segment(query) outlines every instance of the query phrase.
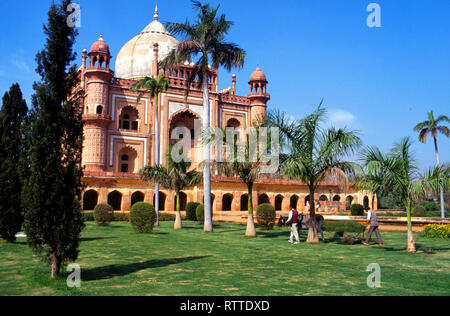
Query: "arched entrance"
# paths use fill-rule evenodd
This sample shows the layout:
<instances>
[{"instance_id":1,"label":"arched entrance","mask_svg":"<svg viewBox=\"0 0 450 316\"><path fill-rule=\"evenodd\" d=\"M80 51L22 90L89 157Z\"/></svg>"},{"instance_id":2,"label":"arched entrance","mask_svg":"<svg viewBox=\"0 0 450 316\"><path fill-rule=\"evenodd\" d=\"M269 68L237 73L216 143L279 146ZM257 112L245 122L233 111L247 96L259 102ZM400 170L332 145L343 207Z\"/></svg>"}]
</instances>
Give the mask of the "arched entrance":
<instances>
[{"instance_id":1,"label":"arched entrance","mask_svg":"<svg viewBox=\"0 0 450 316\"><path fill-rule=\"evenodd\" d=\"M231 211L232 209L233 196L230 194L226 194L223 196L222 203L222 211Z\"/></svg>"},{"instance_id":2,"label":"arched entrance","mask_svg":"<svg viewBox=\"0 0 450 316\"><path fill-rule=\"evenodd\" d=\"M290 207L294 209L297 209L298 205L298 203L299 197L296 195L292 196L291 195L290 202Z\"/></svg>"},{"instance_id":3,"label":"arched entrance","mask_svg":"<svg viewBox=\"0 0 450 316\"><path fill-rule=\"evenodd\" d=\"M166 198L166 194L162 192L159 192L159 209L160 211L164 211L165 209ZM153 199L153 205L155 205L155 202L156 194L154 194Z\"/></svg>"},{"instance_id":4,"label":"arched entrance","mask_svg":"<svg viewBox=\"0 0 450 316\"><path fill-rule=\"evenodd\" d=\"M328 197L326 195L322 195L321 197L320 195L319 201L323 202L327 202L328 201Z\"/></svg>"},{"instance_id":5,"label":"arched entrance","mask_svg":"<svg viewBox=\"0 0 450 316\"><path fill-rule=\"evenodd\" d=\"M187 196L184 192L180 192L180 211L184 211L186 210L187 202ZM175 195L174 202L174 210L176 210L176 197Z\"/></svg>"},{"instance_id":6,"label":"arched entrance","mask_svg":"<svg viewBox=\"0 0 450 316\"><path fill-rule=\"evenodd\" d=\"M333 197L333 201L336 202L340 202L341 198L341 197L337 195Z\"/></svg>"},{"instance_id":7,"label":"arched entrance","mask_svg":"<svg viewBox=\"0 0 450 316\"><path fill-rule=\"evenodd\" d=\"M108 204L111 205L114 211L120 211L121 209L122 199L122 195L121 193L117 191L112 191L108 196Z\"/></svg>"},{"instance_id":8,"label":"arched entrance","mask_svg":"<svg viewBox=\"0 0 450 316\"><path fill-rule=\"evenodd\" d=\"M265 204L270 204L270 200L268 196L266 195L268 194L263 194L258 197L258 205Z\"/></svg>"},{"instance_id":9,"label":"arched entrance","mask_svg":"<svg viewBox=\"0 0 450 316\"><path fill-rule=\"evenodd\" d=\"M134 193L133 194L131 198L131 206L139 202L144 202L145 195L142 192L138 191Z\"/></svg>"},{"instance_id":10,"label":"arched entrance","mask_svg":"<svg viewBox=\"0 0 450 316\"><path fill-rule=\"evenodd\" d=\"M282 211L283 196L282 195L278 195L277 197L276 195L275 202L275 210L278 211Z\"/></svg>"},{"instance_id":11,"label":"arched entrance","mask_svg":"<svg viewBox=\"0 0 450 316\"><path fill-rule=\"evenodd\" d=\"M366 209L366 211L370 209L370 205L369 198L366 196L365 195L363 202L364 206L363 204L365 211Z\"/></svg>"},{"instance_id":12,"label":"arched entrance","mask_svg":"<svg viewBox=\"0 0 450 316\"><path fill-rule=\"evenodd\" d=\"M349 210L350 210L353 203L354 199L352 196L348 196L346 199L346 209Z\"/></svg>"},{"instance_id":13,"label":"arched entrance","mask_svg":"<svg viewBox=\"0 0 450 316\"><path fill-rule=\"evenodd\" d=\"M85 192L83 196L83 209L84 211L93 210L98 203L98 193L94 190L88 190L90 191Z\"/></svg>"},{"instance_id":14,"label":"arched entrance","mask_svg":"<svg viewBox=\"0 0 450 316\"><path fill-rule=\"evenodd\" d=\"M241 211L248 211L248 203L249 201L248 196L249 195L245 194L241 196L241 204L240 202L241 206Z\"/></svg>"}]
</instances>

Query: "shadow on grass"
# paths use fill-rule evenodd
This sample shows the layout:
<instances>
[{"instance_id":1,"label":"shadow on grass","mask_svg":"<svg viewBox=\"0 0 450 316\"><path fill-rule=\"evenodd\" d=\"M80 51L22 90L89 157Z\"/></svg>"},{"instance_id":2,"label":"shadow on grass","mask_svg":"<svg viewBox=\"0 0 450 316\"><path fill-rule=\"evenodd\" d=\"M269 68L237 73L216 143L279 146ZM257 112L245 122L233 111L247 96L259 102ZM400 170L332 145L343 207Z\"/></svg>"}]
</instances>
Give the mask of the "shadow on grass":
<instances>
[{"instance_id":1,"label":"shadow on grass","mask_svg":"<svg viewBox=\"0 0 450 316\"><path fill-rule=\"evenodd\" d=\"M119 238L117 237L96 237L94 238L82 238L81 237L80 242L86 242L102 240L117 239Z\"/></svg>"},{"instance_id":2,"label":"shadow on grass","mask_svg":"<svg viewBox=\"0 0 450 316\"><path fill-rule=\"evenodd\" d=\"M127 275L140 271L155 268L163 267L201 259L207 258L212 256L199 256L195 257L189 257L172 259L152 260L147 261L143 262L139 262L128 264L120 264L112 265L85 270L82 271L82 281L89 281L102 280L109 279L115 277Z\"/></svg>"}]
</instances>

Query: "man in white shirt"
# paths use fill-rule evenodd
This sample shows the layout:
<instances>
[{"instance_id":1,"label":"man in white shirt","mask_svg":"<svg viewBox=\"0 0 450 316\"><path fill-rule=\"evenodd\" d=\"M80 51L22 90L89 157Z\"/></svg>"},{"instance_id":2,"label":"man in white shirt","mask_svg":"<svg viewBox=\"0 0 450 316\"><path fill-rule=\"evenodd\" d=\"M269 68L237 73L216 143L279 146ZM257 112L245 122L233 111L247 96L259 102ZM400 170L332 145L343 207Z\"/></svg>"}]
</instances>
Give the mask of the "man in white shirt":
<instances>
[{"instance_id":1,"label":"man in white shirt","mask_svg":"<svg viewBox=\"0 0 450 316\"><path fill-rule=\"evenodd\" d=\"M292 223L291 233L289 242L292 243L294 243L294 236L296 240L295 244L299 244L300 242L299 234L298 230L299 218L299 213L296 209L292 208L289 214L288 223Z\"/></svg>"}]
</instances>

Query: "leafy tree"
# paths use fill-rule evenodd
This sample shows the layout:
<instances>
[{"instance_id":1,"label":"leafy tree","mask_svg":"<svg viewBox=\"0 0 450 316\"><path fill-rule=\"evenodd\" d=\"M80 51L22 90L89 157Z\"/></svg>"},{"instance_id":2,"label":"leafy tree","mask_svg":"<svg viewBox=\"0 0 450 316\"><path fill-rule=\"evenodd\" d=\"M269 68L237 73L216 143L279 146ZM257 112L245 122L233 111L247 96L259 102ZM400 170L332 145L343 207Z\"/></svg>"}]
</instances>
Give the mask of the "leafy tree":
<instances>
[{"instance_id":1,"label":"leafy tree","mask_svg":"<svg viewBox=\"0 0 450 316\"><path fill-rule=\"evenodd\" d=\"M168 90L169 86L169 82L166 78L162 73L158 79L146 77L139 82L132 86L131 90L134 91L143 90L149 92L150 100L155 99L155 140L155 165L158 166L160 165L160 139L158 135L160 135L159 112L159 95L164 92ZM155 198L156 220L156 226L159 226L159 192L160 186L159 182L155 182Z\"/></svg>"},{"instance_id":2,"label":"leafy tree","mask_svg":"<svg viewBox=\"0 0 450 316\"><path fill-rule=\"evenodd\" d=\"M198 76L203 90L203 125L204 129L210 129L210 109L208 81L211 69L217 69L221 66L229 71L233 68L239 68L243 67L246 53L234 43L226 42L225 37L234 23L227 20L225 15L218 15L219 7L213 8L208 4L203 4L198 1L192 1L194 8L197 12L197 19L192 25L188 20L184 23L167 23L167 30L173 34L183 36L184 40L181 41L176 49L171 52L161 64L163 68L175 68L183 63L187 60L198 59L186 83L187 87L186 94L194 81ZM210 144L206 143L203 149L203 156L205 163L203 169L203 177L205 202L205 223L204 230L208 232L213 232L212 217L211 192L211 176L210 161L211 151Z\"/></svg>"},{"instance_id":3,"label":"leafy tree","mask_svg":"<svg viewBox=\"0 0 450 316\"><path fill-rule=\"evenodd\" d=\"M305 182L309 189L311 199L310 212L311 218L307 242L318 243L318 239L315 216L315 201L314 197L317 186L323 181L327 179L331 179L338 182L347 183L348 179L347 176L355 173L355 165L342 159L353 152L356 148L360 146L361 142L356 132L347 130L346 128L340 129L333 128L325 129L321 127L326 115L326 111L322 106L322 101L314 112L301 120L291 120L285 113L275 112L269 114L269 124L280 129L281 142L286 148L286 154L281 156L281 161L282 171L287 177Z\"/></svg>"},{"instance_id":4,"label":"leafy tree","mask_svg":"<svg viewBox=\"0 0 450 316\"><path fill-rule=\"evenodd\" d=\"M182 225L180 209L180 194L182 190L191 188L201 183L202 178L202 174L194 170L188 171L191 165L191 163L183 159L179 162L175 162L170 154L168 156L169 163L167 168L160 166L153 166L155 167L148 166L141 170L140 174L143 179L154 183L157 182L161 184L161 186L169 190L175 191L176 195L176 218L174 226L174 230L182 229Z\"/></svg>"},{"instance_id":5,"label":"leafy tree","mask_svg":"<svg viewBox=\"0 0 450 316\"><path fill-rule=\"evenodd\" d=\"M438 168L440 166L439 149L438 151L437 137L439 132L448 138L450 137L450 129L444 125L439 125L445 122L450 124L450 119L446 116L439 116L436 120L434 117L434 112L429 110L428 115L428 120L420 123L415 126L414 130L419 133L419 142L426 143L429 136L431 134L433 138L434 142L437 164ZM445 212L444 189L441 187L440 192L441 208L442 218L445 218Z\"/></svg>"},{"instance_id":6,"label":"leafy tree","mask_svg":"<svg viewBox=\"0 0 450 316\"><path fill-rule=\"evenodd\" d=\"M16 233L20 231L23 221L23 217L21 213L21 198L20 194L22 187L22 179L19 172L18 167L25 153L23 146L24 139L23 134L23 125L27 116L28 109L25 101L22 97L22 93L19 84L13 84L10 88L9 92L5 93L2 100L2 107L0 113L0 217L0 236L9 242L14 242Z\"/></svg>"},{"instance_id":7,"label":"leafy tree","mask_svg":"<svg viewBox=\"0 0 450 316\"><path fill-rule=\"evenodd\" d=\"M82 189L81 155L83 128L80 99L81 91L76 92L77 78L76 66L70 66L76 57L73 47L78 32L66 24L69 13L65 11L71 0L63 0L59 5L52 3L48 13L48 21L43 30L47 36L45 49L37 54L36 59L38 65L37 72L42 80L34 84L33 106L35 112L31 127L28 176L22 190L22 198L25 215L24 227L27 235L27 241L34 253L40 256L52 266L52 279L58 276L62 263L77 260L80 234L84 226L79 201Z\"/></svg>"},{"instance_id":8,"label":"leafy tree","mask_svg":"<svg viewBox=\"0 0 450 316\"><path fill-rule=\"evenodd\" d=\"M411 213L413 203L424 190L429 189L438 190L441 186L448 187L449 178L448 171L446 173L439 168L431 169L426 175L420 176L418 172L418 167L411 151L411 147L412 143L410 138L405 138L399 143L395 144L389 153L385 154L375 147L369 147L363 150L361 154L361 159L366 170L369 176L364 178L360 183L363 188L369 189L377 187L384 191L392 190L398 193L404 207L407 213L408 227L408 240L407 251L412 253L416 251L412 228ZM376 184L372 181L376 178ZM372 175L380 175L375 177Z\"/></svg>"}]
</instances>

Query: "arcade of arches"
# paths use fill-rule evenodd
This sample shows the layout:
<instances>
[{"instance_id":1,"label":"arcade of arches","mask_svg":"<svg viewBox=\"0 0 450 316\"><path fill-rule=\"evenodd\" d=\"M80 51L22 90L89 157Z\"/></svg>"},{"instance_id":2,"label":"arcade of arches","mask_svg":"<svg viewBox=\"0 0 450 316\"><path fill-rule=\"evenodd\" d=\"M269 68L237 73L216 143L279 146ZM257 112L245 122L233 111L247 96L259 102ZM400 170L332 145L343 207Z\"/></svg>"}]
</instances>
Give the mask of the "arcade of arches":
<instances>
[{"instance_id":1,"label":"arcade of arches","mask_svg":"<svg viewBox=\"0 0 450 316\"><path fill-rule=\"evenodd\" d=\"M135 189L130 189L129 183L125 189L119 189L115 186L110 190L103 187L95 188L89 188L83 195L83 210L87 211L92 210L97 204L106 203L112 205L115 211L128 212L135 203L145 201L154 205L155 195L152 186L136 179L140 186ZM268 203L274 206L277 212L286 212L293 208L305 211L307 202L311 200L306 188L289 186L282 193L283 186L272 184L258 184L253 193L254 211L258 205ZM212 197L214 214L222 212L240 213L248 211L248 193L244 186L239 183L229 184L225 187L213 187L219 182L213 182ZM321 207L320 211L327 213L345 212L353 204L357 203L377 210L377 198L363 193L350 191L346 193L317 193L314 200L320 201ZM203 194L202 187L201 186L180 193L180 206L183 212L188 202L203 202ZM160 205L161 211L174 212L176 207L175 193L167 190L160 190Z\"/></svg>"}]
</instances>

